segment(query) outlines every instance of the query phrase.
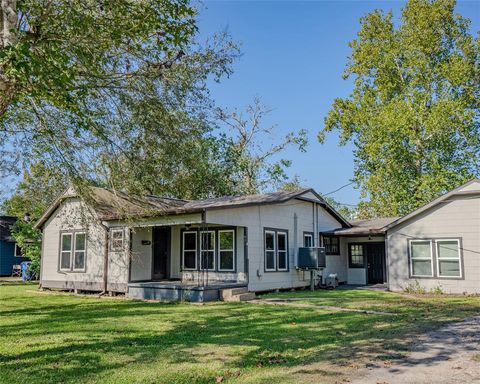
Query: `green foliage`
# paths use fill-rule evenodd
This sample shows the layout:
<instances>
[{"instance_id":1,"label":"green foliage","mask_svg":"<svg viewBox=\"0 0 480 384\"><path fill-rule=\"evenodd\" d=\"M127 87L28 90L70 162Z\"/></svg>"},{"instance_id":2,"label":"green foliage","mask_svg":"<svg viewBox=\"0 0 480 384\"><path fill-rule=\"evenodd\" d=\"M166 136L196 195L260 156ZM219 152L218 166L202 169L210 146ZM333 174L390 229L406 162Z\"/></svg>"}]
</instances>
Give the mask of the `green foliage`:
<instances>
[{"instance_id":1,"label":"green foliage","mask_svg":"<svg viewBox=\"0 0 480 384\"><path fill-rule=\"evenodd\" d=\"M31 262L29 269L33 279L38 279L40 275L41 242L41 232L33 228L33 222L25 222L21 219L16 222L12 228L12 236L14 237L15 241L20 248L23 256L29 258Z\"/></svg>"},{"instance_id":2,"label":"green foliage","mask_svg":"<svg viewBox=\"0 0 480 384\"><path fill-rule=\"evenodd\" d=\"M341 216L348 220L352 220L357 218L357 209L338 202L333 198L329 196L325 196L324 198L328 204L334 208Z\"/></svg>"},{"instance_id":3,"label":"green foliage","mask_svg":"<svg viewBox=\"0 0 480 384\"><path fill-rule=\"evenodd\" d=\"M363 200L359 208L362 216L389 216L405 214L480 173L478 158L480 154L480 38L475 39L469 32L470 21L454 12L455 0L410 0L403 9L400 25L395 26L392 13L384 14L380 11L375 11L362 18L358 38L350 43L351 53L345 72L345 78L354 78L354 89L349 97L336 99L325 121L325 126L318 139L323 142L327 133L333 130L340 131L341 145L352 141L355 146L355 182L361 188Z\"/></svg>"},{"instance_id":4,"label":"green foliage","mask_svg":"<svg viewBox=\"0 0 480 384\"><path fill-rule=\"evenodd\" d=\"M1 208L8 214L18 218L12 229L12 235L24 256L31 260L30 270L34 278L38 278L40 273L41 241L41 232L33 228L33 225L46 210L49 206L66 188L66 180L65 175L59 174L57 169L50 168L43 162L39 162L32 165L29 169L24 172L23 178L18 185L13 195L2 203ZM26 214L30 214L30 221L26 222L22 220Z\"/></svg>"},{"instance_id":5,"label":"green foliage","mask_svg":"<svg viewBox=\"0 0 480 384\"><path fill-rule=\"evenodd\" d=\"M275 136L276 125L267 125L264 120L272 110L264 105L259 98L255 98L252 104L246 107L245 112L241 112L237 110L230 111L225 109L218 109L216 114L224 133L221 137L224 147L225 168L228 173L228 179L234 186L238 194L253 194L268 190L275 190L280 188L289 181L285 170L291 165L291 160L279 158L287 147L294 147L303 152L308 144L305 130L293 131L289 132L282 137Z\"/></svg>"}]
</instances>

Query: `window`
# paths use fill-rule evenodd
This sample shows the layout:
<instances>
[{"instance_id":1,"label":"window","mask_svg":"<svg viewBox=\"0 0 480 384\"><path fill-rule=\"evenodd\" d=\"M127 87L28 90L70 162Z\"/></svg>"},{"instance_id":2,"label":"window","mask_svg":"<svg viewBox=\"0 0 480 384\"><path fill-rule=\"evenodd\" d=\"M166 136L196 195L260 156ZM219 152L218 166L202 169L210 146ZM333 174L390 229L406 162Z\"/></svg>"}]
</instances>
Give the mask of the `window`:
<instances>
[{"instance_id":1,"label":"window","mask_svg":"<svg viewBox=\"0 0 480 384\"><path fill-rule=\"evenodd\" d=\"M183 232L183 247L182 251L183 269L188 270L192 270L196 269L197 265L196 263L197 257L196 258L197 252L197 231L189 231L187 232Z\"/></svg>"},{"instance_id":2,"label":"window","mask_svg":"<svg viewBox=\"0 0 480 384\"><path fill-rule=\"evenodd\" d=\"M124 247L124 230L122 229L112 229L111 232L111 237L112 241L111 246L111 250L115 252L120 251L122 251Z\"/></svg>"},{"instance_id":3,"label":"window","mask_svg":"<svg viewBox=\"0 0 480 384\"><path fill-rule=\"evenodd\" d=\"M303 237L304 241L303 240L304 246L305 247L306 247L310 248L314 246L313 238L313 234L311 233L304 233Z\"/></svg>"},{"instance_id":4,"label":"window","mask_svg":"<svg viewBox=\"0 0 480 384\"><path fill-rule=\"evenodd\" d=\"M201 244L200 251L201 269L215 270L215 231L208 231L206 232L201 232Z\"/></svg>"},{"instance_id":5,"label":"window","mask_svg":"<svg viewBox=\"0 0 480 384\"><path fill-rule=\"evenodd\" d=\"M285 232L277 232L277 236L278 258L278 270L282 270L283 271L288 269L287 247L287 233Z\"/></svg>"},{"instance_id":6,"label":"window","mask_svg":"<svg viewBox=\"0 0 480 384\"><path fill-rule=\"evenodd\" d=\"M273 231L265 231L265 270L268 271L272 271L276 270L276 251L275 232Z\"/></svg>"},{"instance_id":7,"label":"window","mask_svg":"<svg viewBox=\"0 0 480 384\"><path fill-rule=\"evenodd\" d=\"M288 232L284 230L267 229L264 233L265 268L265 271L288 271Z\"/></svg>"},{"instance_id":8,"label":"window","mask_svg":"<svg viewBox=\"0 0 480 384\"><path fill-rule=\"evenodd\" d=\"M365 267L364 262L364 248L362 244L350 244L349 247L349 268L363 268Z\"/></svg>"},{"instance_id":9,"label":"window","mask_svg":"<svg viewBox=\"0 0 480 384\"><path fill-rule=\"evenodd\" d=\"M325 253L328 255L340 255L339 238L334 236L322 235L323 241L323 245L325 248Z\"/></svg>"},{"instance_id":10,"label":"window","mask_svg":"<svg viewBox=\"0 0 480 384\"><path fill-rule=\"evenodd\" d=\"M219 271L235 271L235 260L234 256L235 244L235 234L234 230L218 230L219 252Z\"/></svg>"},{"instance_id":11,"label":"window","mask_svg":"<svg viewBox=\"0 0 480 384\"><path fill-rule=\"evenodd\" d=\"M77 232L76 234L75 232L74 260L74 264L73 269L76 270L84 270L85 268L85 264L86 242L86 233L82 232Z\"/></svg>"},{"instance_id":12,"label":"window","mask_svg":"<svg viewBox=\"0 0 480 384\"><path fill-rule=\"evenodd\" d=\"M20 247L16 242L15 244L15 252L14 256L17 257L23 257L22 251Z\"/></svg>"},{"instance_id":13,"label":"window","mask_svg":"<svg viewBox=\"0 0 480 384\"><path fill-rule=\"evenodd\" d=\"M410 243L411 272L411 276L424 277L429 277L433 276L432 249L432 244L431 240L411 240Z\"/></svg>"},{"instance_id":14,"label":"window","mask_svg":"<svg viewBox=\"0 0 480 384\"><path fill-rule=\"evenodd\" d=\"M61 245L60 266L60 270L70 270L71 266L71 255L73 246L72 241L73 235L70 233L63 233L61 236Z\"/></svg>"},{"instance_id":15,"label":"window","mask_svg":"<svg viewBox=\"0 0 480 384\"><path fill-rule=\"evenodd\" d=\"M59 269L62 271L85 271L86 259L87 241L86 232L82 231L72 231L74 232L61 233L60 244L60 256Z\"/></svg>"},{"instance_id":16,"label":"window","mask_svg":"<svg viewBox=\"0 0 480 384\"><path fill-rule=\"evenodd\" d=\"M437 260L437 268L439 277L461 277L462 275L461 271L460 264L459 240L455 239L451 240L446 239L444 240L436 240Z\"/></svg>"}]
</instances>

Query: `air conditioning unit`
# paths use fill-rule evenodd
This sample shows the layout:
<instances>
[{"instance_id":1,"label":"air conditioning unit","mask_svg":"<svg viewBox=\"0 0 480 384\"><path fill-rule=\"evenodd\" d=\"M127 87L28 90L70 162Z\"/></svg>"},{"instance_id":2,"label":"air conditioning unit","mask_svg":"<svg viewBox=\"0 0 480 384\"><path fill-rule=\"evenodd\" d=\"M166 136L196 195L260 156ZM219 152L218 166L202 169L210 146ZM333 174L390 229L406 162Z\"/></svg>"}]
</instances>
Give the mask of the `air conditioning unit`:
<instances>
[{"instance_id":1,"label":"air conditioning unit","mask_svg":"<svg viewBox=\"0 0 480 384\"><path fill-rule=\"evenodd\" d=\"M304 247L300 247L298 253L298 257L297 268L303 270L309 270L325 268L326 267L325 252L325 247L312 248Z\"/></svg>"}]
</instances>

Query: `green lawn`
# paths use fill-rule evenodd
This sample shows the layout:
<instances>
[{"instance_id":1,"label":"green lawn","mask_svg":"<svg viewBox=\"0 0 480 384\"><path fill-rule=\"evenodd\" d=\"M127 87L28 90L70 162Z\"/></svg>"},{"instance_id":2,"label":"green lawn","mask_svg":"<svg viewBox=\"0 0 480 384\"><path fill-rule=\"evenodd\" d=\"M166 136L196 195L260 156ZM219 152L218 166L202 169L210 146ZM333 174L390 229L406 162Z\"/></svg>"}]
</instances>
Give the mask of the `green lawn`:
<instances>
[{"instance_id":1,"label":"green lawn","mask_svg":"<svg viewBox=\"0 0 480 384\"><path fill-rule=\"evenodd\" d=\"M236 383L334 382L347 376L352 369L368 360L389 359L405 351L404 341L428 328L480 313L480 299L476 297L417 297L361 290L343 290L308 292L288 292L269 295L267 297L297 297L308 303L395 312L395 316L375 315L353 312L339 312L313 308L301 308L243 303L214 303L205 305L173 304L131 301L119 298L103 299L55 294L37 293L34 285L0 284L0 383L214 383L218 381Z\"/></svg>"}]
</instances>

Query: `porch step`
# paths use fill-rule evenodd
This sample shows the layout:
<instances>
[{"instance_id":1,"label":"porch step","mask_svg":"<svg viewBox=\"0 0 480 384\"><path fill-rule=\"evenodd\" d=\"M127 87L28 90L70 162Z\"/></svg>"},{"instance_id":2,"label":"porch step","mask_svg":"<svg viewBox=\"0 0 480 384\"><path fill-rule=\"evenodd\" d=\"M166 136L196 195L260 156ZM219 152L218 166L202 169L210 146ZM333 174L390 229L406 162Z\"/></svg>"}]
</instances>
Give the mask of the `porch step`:
<instances>
[{"instance_id":1,"label":"porch step","mask_svg":"<svg viewBox=\"0 0 480 384\"><path fill-rule=\"evenodd\" d=\"M225 301L226 301L233 296L239 295L245 293L249 292L248 291L247 287L240 287L238 288L234 288L222 289L220 292L220 298Z\"/></svg>"},{"instance_id":2,"label":"porch step","mask_svg":"<svg viewBox=\"0 0 480 384\"><path fill-rule=\"evenodd\" d=\"M256 299L256 294L253 292L245 292L247 293L243 293L235 295L232 296L227 299L223 299L225 300L223 301L232 302L248 301Z\"/></svg>"}]
</instances>

